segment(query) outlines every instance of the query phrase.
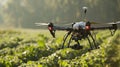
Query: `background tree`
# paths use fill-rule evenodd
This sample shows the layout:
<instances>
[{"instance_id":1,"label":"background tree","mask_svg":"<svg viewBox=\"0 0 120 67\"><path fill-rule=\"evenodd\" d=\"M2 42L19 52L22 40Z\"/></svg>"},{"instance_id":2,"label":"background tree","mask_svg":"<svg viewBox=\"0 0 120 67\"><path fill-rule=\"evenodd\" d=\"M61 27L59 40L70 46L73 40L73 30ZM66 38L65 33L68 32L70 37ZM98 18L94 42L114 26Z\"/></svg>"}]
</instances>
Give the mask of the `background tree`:
<instances>
[{"instance_id":1,"label":"background tree","mask_svg":"<svg viewBox=\"0 0 120 67\"><path fill-rule=\"evenodd\" d=\"M65 0L6 0L5 4L0 8L0 23L3 23L5 25L15 27L32 28L36 28L34 24L36 22L48 22L63 23L71 23L73 22L82 20L82 19L81 15L83 14L82 9L83 6L87 6L88 8L87 19L91 21L102 22L110 22L120 20L120 4L119 6L120 0L103 0L105 1L97 0ZM3 1L0 0L2 3Z\"/></svg>"}]
</instances>

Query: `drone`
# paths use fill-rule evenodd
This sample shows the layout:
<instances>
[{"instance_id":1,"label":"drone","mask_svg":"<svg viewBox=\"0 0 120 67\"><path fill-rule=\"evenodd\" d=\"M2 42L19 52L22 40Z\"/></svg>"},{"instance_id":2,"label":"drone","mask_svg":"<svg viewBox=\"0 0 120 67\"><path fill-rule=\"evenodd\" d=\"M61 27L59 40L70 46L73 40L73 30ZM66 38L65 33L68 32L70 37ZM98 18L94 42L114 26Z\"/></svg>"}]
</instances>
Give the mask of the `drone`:
<instances>
[{"instance_id":1,"label":"drone","mask_svg":"<svg viewBox=\"0 0 120 67\"><path fill-rule=\"evenodd\" d=\"M71 27L63 27L54 25L52 22L48 23L34 23L38 25L36 26L47 25L48 27L48 31L49 29L50 33L53 37L53 38L57 37L55 35L56 30L66 31L68 32L64 35L62 44L61 49L65 48L65 44L68 37L69 39L68 38L67 48L70 48L78 50L83 48L83 45L82 47L79 41L83 39L87 39L89 43L90 49L89 50L97 49L100 47L98 46L97 45L95 39L92 34L91 31L98 30L102 30L109 29L110 30L112 35L114 35L117 29L118 29L117 25L118 23L119 25L120 21L108 23L105 23L109 25L110 26L104 26L96 27L92 27L91 24L98 24L98 23L87 21L79 21L81 22L76 22L71 24ZM87 8L87 7L83 7L84 13L86 16ZM75 41L76 45L75 43L72 47L71 44L72 40L73 41ZM92 39L92 43L91 41Z\"/></svg>"}]
</instances>

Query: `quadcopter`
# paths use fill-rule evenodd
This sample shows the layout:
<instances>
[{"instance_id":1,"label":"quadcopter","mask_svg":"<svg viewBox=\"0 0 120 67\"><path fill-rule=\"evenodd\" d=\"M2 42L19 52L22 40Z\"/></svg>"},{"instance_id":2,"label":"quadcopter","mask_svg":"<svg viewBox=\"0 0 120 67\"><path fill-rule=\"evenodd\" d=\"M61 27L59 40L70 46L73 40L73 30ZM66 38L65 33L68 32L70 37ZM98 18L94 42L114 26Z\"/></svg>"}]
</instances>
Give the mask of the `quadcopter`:
<instances>
[{"instance_id":1,"label":"quadcopter","mask_svg":"<svg viewBox=\"0 0 120 67\"><path fill-rule=\"evenodd\" d=\"M83 39L87 39L89 43L90 47L89 51L90 50L99 48L96 43L95 40L95 39L92 34L91 31L97 30L101 30L108 29L110 30L112 35L114 35L118 27L117 26L118 23L119 25L120 21L109 23L105 23L110 25L111 26L106 26L96 27L92 27L91 24L98 24L98 23L87 21L79 21L81 22L76 22L71 24L71 27L63 27L54 25L52 22L48 23L34 23L38 25L36 26L47 25L48 26L48 30L49 30L51 35L55 38L56 37L55 34L56 30L59 30L66 31L68 32L64 35L62 44L61 48L65 48L65 44L68 37L69 39L68 38L67 48L77 49L75 50L81 49L84 47L82 46L81 45L79 41ZM87 7L83 7L84 13L86 16L87 8ZM71 44L72 40L73 41L75 41L76 45L75 43L72 47ZM91 41L92 39L92 43Z\"/></svg>"}]
</instances>

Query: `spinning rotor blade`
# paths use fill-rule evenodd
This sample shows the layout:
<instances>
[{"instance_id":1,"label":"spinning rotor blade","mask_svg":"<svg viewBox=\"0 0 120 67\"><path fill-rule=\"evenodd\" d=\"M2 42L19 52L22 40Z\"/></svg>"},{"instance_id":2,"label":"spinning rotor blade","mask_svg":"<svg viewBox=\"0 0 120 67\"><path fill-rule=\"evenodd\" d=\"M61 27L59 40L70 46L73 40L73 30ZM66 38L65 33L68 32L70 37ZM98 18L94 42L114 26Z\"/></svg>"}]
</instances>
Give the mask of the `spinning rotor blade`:
<instances>
[{"instance_id":1,"label":"spinning rotor blade","mask_svg":"<svg viewBox=\"0 0 120 67\"><path fill-rule=\"evenodd\" d=\"M48 26L50 24L46 23L35 23L37 27L38 26Z\"/></svg>"},{"instance_id":2,"label":"spinning rotor blade","mask_svg":"<svg viewBox=\"0 0 120 67\"><path fill-rule=\"evenodd\" d=\"M116 22L106 23L102 23L92 22L89 23L93 24L101 24L99 25L104 24L102 25L107 24L111 24L109 25L116 24L120 24L120 21L118 21Z\"/></svg>"},{"instance_id":3,"label":"spinning rotor blade","mask_svg":"<svg viewBox=\"0 0 120 67\"><path fill-rule=\"evenodd\" d=\"M120 21L115 22L107 23L108 24L120 24Z\"/></svg>"},{"instance_id":4,"label":"spinning rotor blade","mask_svg":"<svg viewBox=\"0 0 120 67\"><path fill-rule=\"evenodd\" d=\"M106 29L110 29L111 30L112 29L117 30L117 24L119 24L120 22L118 23L109 23L110 25L112 26L103 26L95 27L91 27L91 30L97 30L97 29L101 30ZM107 24L108 24L108 23L107 23Z\"/></svg>"}]
</instances>

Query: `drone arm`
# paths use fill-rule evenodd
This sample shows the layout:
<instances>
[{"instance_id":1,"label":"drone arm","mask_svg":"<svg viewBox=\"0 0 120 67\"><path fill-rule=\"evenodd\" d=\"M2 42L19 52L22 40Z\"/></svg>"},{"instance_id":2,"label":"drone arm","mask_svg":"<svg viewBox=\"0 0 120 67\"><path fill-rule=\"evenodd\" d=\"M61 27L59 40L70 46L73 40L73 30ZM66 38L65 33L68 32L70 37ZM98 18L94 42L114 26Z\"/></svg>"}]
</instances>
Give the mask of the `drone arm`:
<instances>
[{"instance_id":1,"label":"drone arm","mask_svg":"<svg viewBox=\"0 0 120 67\"><path fill-rule=\"evenodd\" d=\"M108 29L112 29L114 27L94 27L90 29L93 30L101 30Z\"/></svg>"},{"instance_id":2,"label":"drone arm","mask_svg":"<svg viewBox=\"0 0 120 67\"><path fill-rule=\"evenodd\" d=\"M104 27L98 27L94 28L96 27L91 28L91 30L100 30L109 29L112 35L116 32L117 28L117 24L112 24L112 26ZM112 31L113 29L113 33Z\"/></svg>"},{"instance_id":3,"label":"drone arm","mask_svg":"<svg viewBox=\"0 0 120 67\"><path fill-rule=\"evenodd\" d=\"M112 29L116 31L117 29L117 24L112 24L112 26L104 27L94 27L90 29L93 30L101 30L108 29L112 30Z\"/></svg>"},{"instance_id":4,"label":"drone arm","mask_svg":"<svg viewBox=\"0 0 120 67\"><path fill-rule=\"evenodd\" d=\"M72 29L73 28L66 27L54 26L53 28L56 30L60 30L71 31Z\"/></svg>"}]
</instances>

